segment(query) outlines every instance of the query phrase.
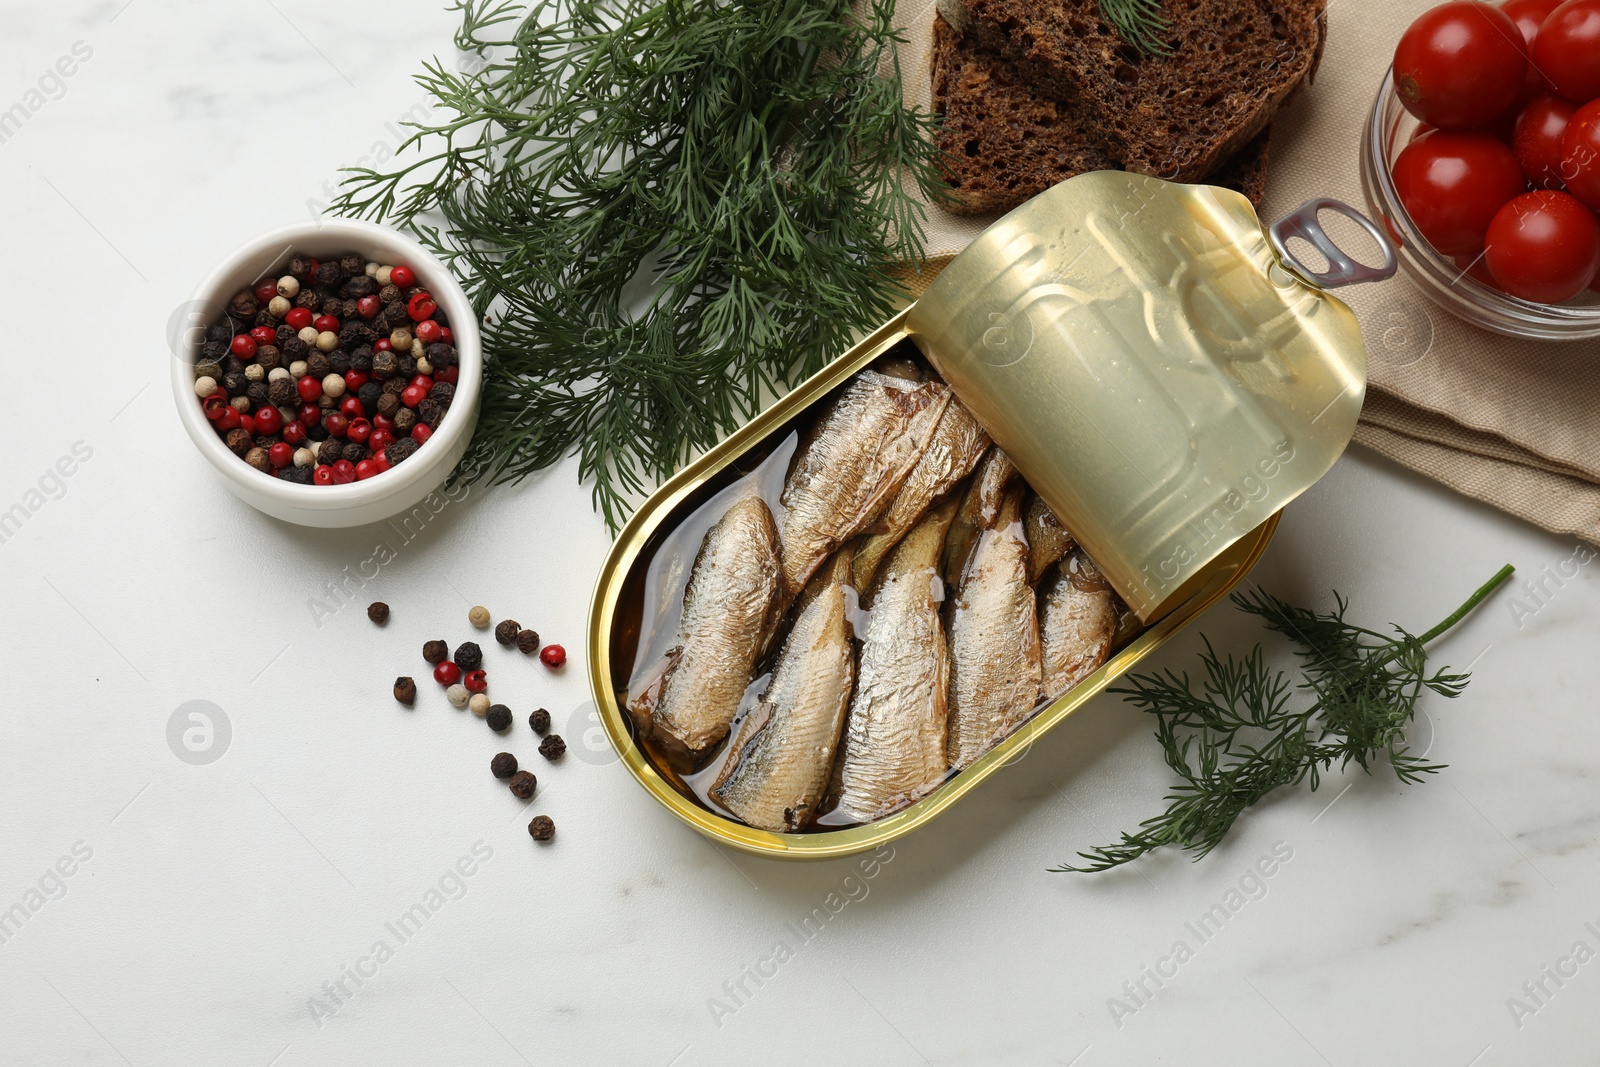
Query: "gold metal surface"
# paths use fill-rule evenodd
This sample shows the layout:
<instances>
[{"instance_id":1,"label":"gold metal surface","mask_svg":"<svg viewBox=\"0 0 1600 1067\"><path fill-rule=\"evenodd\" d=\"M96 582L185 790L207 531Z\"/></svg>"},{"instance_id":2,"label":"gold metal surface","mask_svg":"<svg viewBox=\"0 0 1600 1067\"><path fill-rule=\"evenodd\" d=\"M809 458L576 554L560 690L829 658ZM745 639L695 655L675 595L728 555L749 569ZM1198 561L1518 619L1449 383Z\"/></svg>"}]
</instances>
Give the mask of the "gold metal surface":
<instances>
[{"instance_id":1,"label":"gold metal surface","mask_svg":"<svg viewBox=\"0 0 1600 1067\"><path fill-rule=\"evenodd\" d=\"M794 422L846 380L907 336L904 312L663 485L641 507L622 530L599 575L589 621L589 675L601 722L621 761L644 788L679 819L715 840L750 853L794 859L817 859L848 855L873 848L927 823L1025 751L1035 739L1060 722L1225 595L1256 564L1274 532L1279 517L1271 515L1196 572L1194 591L1177 601L1170 611L1088 678L1037 713L997 747L923 799L882 820L838 830L785 834L755 830L708 810L653 763L636 743L617 694L627 683L633 658L629 621L656 540L681 522L709 493L737 475L739 461L789 432Z\"/></svg>"},{"instance_id":2,"label":"gold metal surface","mask_svg":"<svg viewBox=\"0 0 1600 1067\"><path fill-rule=\"evenodd\" d=\"M1355 427L1365 391L1365 351L1357 321L1348 306L1281 267L1248 200L1234 192L1117 172L1093 172L1063 182L1002 218L952 261L906 315L912 338L1100 567L1118 593L1146 622L1184 599L1206 567L1320 478L1343 451Z\"/></svg>"}]
</instances>

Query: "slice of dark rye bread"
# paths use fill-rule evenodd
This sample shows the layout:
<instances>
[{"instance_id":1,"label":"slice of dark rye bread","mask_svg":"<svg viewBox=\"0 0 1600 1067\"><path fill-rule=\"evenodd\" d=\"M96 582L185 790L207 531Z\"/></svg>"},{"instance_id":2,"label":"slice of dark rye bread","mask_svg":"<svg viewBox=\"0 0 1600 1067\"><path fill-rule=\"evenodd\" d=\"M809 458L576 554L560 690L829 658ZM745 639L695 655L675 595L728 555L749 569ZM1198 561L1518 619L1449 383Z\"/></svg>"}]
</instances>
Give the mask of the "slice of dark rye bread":
<instances>
[{"instance_id":1,"label":"slice of dark rye bread","mask_svg":"<svg viewBox=\"0 0 1600 1067\"><path fill-rule=\"evenodd\" d=\"M1208 178L1264 130L1276 112L1313 76L1325 41L1325 0L1164 0L1161 11L1170 24L1164 37L1173 48L1169 55L1141 55L1101 19L1098 0L938 0L938 10L955 30L1010 59L1026 81L1098 118L1104 148L1128 170L1186 182Z\"/></svg>"},{"instance_id":2,"label":"slice of dark rye bread","mask_svg":"<svg viewBox=\"0 0 1600 1067\"><path fill-rule=\"evenodd\" d=\"M1065 104L1027 84L1014 65L970 36L961 37L942 18L934 16L933 105L942 121L937 145L943 150L941 166L952 197L943 206L962 215L1006 212L1060 181L1088 171L1123 168L1098 139L1098 118L1086 109ZM1241 192L1257 206L1265 193L1269 130L1264 130L1208 181Z\"/></svg>"}]
</instances>

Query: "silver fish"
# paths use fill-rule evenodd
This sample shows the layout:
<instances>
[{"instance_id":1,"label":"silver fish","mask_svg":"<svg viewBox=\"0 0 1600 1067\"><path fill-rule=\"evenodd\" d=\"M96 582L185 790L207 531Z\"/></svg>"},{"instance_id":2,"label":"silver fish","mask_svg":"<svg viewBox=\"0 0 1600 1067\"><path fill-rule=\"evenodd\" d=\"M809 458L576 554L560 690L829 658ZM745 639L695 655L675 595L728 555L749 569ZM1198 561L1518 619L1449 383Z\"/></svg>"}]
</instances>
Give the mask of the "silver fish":
<instances>
[{"instance_id":1,"label":"silver fish","mask_svg":"<svg viewBox=\"0 0 1600 1067\"><path fill-rule=\"evenodd\" d=\"M785 641L768 688L736 732L726 762L710 792L714 800L752 827L778 832L802 830L815 816L826 789L854 680L855 662L852 639L849 553L841 552L819 571L797 604L794 624Z\"/></svg>"},{"instance_id":2,"label":"silver fish","mask_svg":"<svg viewBox=\"0 0 1600 1067\"><path fill-rule=\"evenodd\" d=\"M973 470L989 444L989 437L967 408L952 396L934 431L932 439L891 504L877 524L879 531L862 538L855 552L854 565L856 586L864 591L870 590L878 569L895 546L919 520L931 504L945 495Z\"/></svg>"},{"instance_id":3,"label":"silver fish","mask_svg":"<svg viewBox=\"0 0 1600 1067\"><path fill-rule=\"evenodd\" d=\"M1040 647L1035 593L1027 581L1028 547L1021 524L1022 487L1018 485L1005 492L991 527L981 533L955 600L950 622L951 667L947 747L950 765L958 770L971 764L1025 718L1037 702L1041 683Z\"/></svg>"},{"instance_id":4,"label":"silver fish","mask_svg":"<svg viewBox=\"0 0 1600 1067\"><path fill-rule=\"evenodd\" d=\"M1020 477L1018 470L1003 451L996 446L987 451L978 465L948 533L942 567L943 578L948 585L959 587L963 571L982 532L993 527L1005 492L1012 482Z\"/></svg>"},{"instance_id":5,"label":"silver fish","mask_svg":"<svg viewBox=\"0 0 1600 1067\"><path fill-rule=\"evenodd\" d=\"M686 586L676 648L669 651L653 676L629 696L628 709L640 731L658 742L676 768L689 769L725 738L751 678L753 664L767 641L779 585L779 548L775 524L767 506L758 496L740 499L707 531Z\"/></svg>"},{"instance_id":6,"label":"silver fish","mask_svg":"<svg viewBox=\"0 0 1600 1067\"><path fill-rule=\"evenodd\" d=\"M859 657L857 686L850 706L833 793L838 799L834 811L851 821L867 822L918 798L939 783L948 767L946 749L950 657L941 619L943 588L937 569L945 534L958 502L953 499L934 509L909 532L889 556L872 598Z\"/></svg>"},{"instance_id":7,"label":"silver fish","mask_svg":"<svg viewBox=\"0 0 1600 1067\"><path fill-rule=\"evenodd\" d=\"M936 382L918 383L866 370L853 378L816 425L790 471L781 499L784 510L779 526L785 594L795 595L827 557L849 539L871 528L887 509L925 450L951 397L948 387Z\"/></svg>"},{"instance_id":8,"label":"silver fish","mask_svg":"<svg viewBox=\"0 0 1600 1067\"><path fill-rule=\"evenodd\" d=\"M1109 655L1118 626L1118 599L1091 560L1079 550L1074 552L1059 564L1054 575L1040 593L1040 621L1042 656L1042 697L1052 699L1067 691L1103 664Z\"/></svg>"},{"instance_id":9,"label":"silver fish","mask_svg":"<svg viewBox=\"0 0 1600 1067\"><path fill-rule=\"evenodd\" d=\"M1075 547L1075 538L1065 528L1041 497L1032 493L1025 512L1024 527L1030 550L1028 573L1029 584L1036 585L1049 569Z\"/></svg>"}]
</instances>

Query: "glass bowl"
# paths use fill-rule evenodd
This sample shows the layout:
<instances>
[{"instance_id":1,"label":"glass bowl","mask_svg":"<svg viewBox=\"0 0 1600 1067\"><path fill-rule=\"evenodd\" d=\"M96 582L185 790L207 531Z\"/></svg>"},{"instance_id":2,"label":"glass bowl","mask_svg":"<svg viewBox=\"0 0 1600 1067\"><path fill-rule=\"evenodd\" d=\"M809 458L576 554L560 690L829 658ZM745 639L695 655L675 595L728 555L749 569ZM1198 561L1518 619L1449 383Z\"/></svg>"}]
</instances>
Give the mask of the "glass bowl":
<instances>
[{"instance_id":1,"label":"glass bowl","mask_svg":"<svg viewBox=\"0 0 1600 1067\"><path fill-rule=\"evenodd\" d=\"M1419 122L1404 108L1394 90L1392 72L1387 73L1372 109L1361 148L1361 172L1365 198L1373 218L1388 231L1397 246L1401 270L1435 303L1467 322L1509 336L1545 340L1573 340L1600 337L1600 295L1590 290L1563 305L1538 304L1513 297L1476 281L1427 244L1402 206L1389 171L1393 160L1412 138Z\"/></svg>"}]
</instances>

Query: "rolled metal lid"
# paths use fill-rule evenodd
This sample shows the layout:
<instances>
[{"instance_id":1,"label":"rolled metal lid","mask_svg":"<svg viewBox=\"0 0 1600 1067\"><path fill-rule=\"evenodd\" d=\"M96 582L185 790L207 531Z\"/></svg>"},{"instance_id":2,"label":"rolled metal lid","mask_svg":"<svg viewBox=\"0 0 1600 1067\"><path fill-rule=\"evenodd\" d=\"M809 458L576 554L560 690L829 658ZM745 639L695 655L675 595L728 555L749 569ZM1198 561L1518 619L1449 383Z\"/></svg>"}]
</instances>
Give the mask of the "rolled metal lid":
<instances>
[{"instance_id":1,"label":"rolled metal lid","mask_svg":"<svg viewBox=\"0 0 1600 1067\"><path fill-rule=\"evenodd\" d=\"M950 263L910 311L906 322L916 343L1100 567L1116 591L1146 622L1154 618L1205 565L1315 483L1339 457L1353 433L1365 394L1366 360L1360 329L1350 308L1318 287L1389 277L1394 255L1384 236L1346 205L1321 200L1285 220L1270 237L1243 195L1215 187L1184 185L1121 172L1093 172L1067 180L1002 218ZM1372 268L1329 254L1330 271L1321 275L1273 248L1295 237L1337 252L1315 220L1319 209L1354 215L1386 251L1385 267Z\"/></svg>"}]
</instances>

